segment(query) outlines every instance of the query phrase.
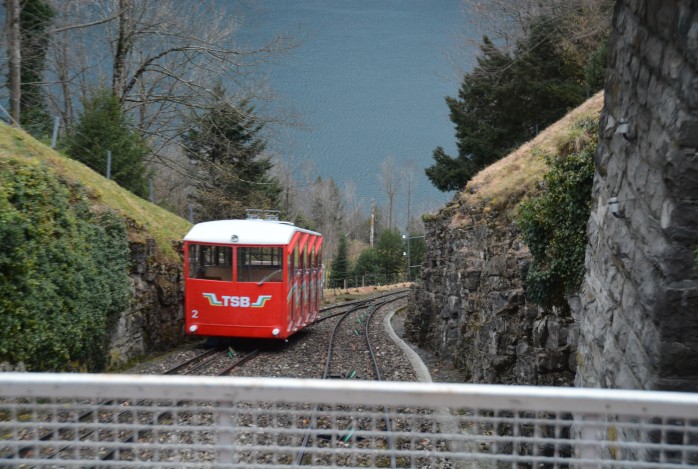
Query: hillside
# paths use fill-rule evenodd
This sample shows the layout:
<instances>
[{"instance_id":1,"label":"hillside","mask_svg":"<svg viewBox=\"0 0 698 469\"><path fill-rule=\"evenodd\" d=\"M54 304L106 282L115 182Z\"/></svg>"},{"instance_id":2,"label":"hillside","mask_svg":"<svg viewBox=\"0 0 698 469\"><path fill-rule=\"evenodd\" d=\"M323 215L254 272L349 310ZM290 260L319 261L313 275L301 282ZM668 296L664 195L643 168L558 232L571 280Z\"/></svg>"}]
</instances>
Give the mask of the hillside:
<instances>
[{"instance_id":1,"label":"hillside","mask_svg":"<svg viewBox=\"0 0 698 469\"><path fill-rule=\"evenodd\" d=\"M41 165L57 175L67 184L78 184L86 190L93 205L107 207L117 211L126 218L133 221L129 226L129 238L133 241L143 242L147 238L154 238L159 252L171 259L176 259L177 256L172 247L172 243L181 240L191 226L189 222L157 206L134 195L81 163L64 156L38 141L24 131L4 125L0 125L0 159L15 158L29 165Z\"/></svg>"},{"instance_id":2,"label":"hillside","mask_svg":"<svg viewBox=\"0 0 698 469\"><path fill-rule=\"evenodd\" d=\"M177 247L189 227L189 222L139 198L81 164L59 154L20 130L0 125L0 311L4 314L0 329L0 368L36 371L101 371L118 366L139 355L178 343L183 337L181 300L183 295L181 255Z\"/></svg>"},{"instance_id":3,"label":"hillside","mask_svg":"<svg viewBox=\"0 0 698 469\"><path fill-rule=\"evenodd\" d=\"M559 147L577 136L569 131L573 125L586 117L598 118L603 105L603 92L599 92L578 107L572 110L564 117L544 130L530 141L522 145L510 154L479 172L457 196L457 200L473 205L482 205L486 211L492 210L508 212L509 217L513 214L512 210L523 197L535 193L544 173L547 169L546 164L541 155L557 153Z\"/></svg>"},{"instance_id":4,"label":"hillside","mask_svg":"<svg viewBox=\"0 0 698 469\"><path fill-rule=\"evenodd\" d=\"M595 145L597 136L581 130L580 123L589 119L597 122L603 103L603 94L599 93L509 155L478 173L447 207L425 218L427 254L420 278L413 289L405 330L408 338L422 348L432 351L461 372L463 382L551 385L571 385L574 379L575 357L573 323L568 310L554 308L547 310L531 302L527 294L527 274L532 265L532 258L516 223L520 204L541 193L548 167L544 155L564 155L582 146Z\"/></svg>"}]
</instances>

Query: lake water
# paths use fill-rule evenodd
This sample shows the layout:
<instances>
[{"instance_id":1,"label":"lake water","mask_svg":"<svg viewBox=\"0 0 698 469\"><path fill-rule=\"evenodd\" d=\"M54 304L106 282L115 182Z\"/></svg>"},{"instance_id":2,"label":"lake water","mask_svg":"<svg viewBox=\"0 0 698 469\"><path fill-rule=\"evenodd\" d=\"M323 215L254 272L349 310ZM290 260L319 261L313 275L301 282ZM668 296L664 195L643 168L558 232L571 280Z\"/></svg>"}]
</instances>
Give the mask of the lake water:
<instances>
[{"instance_id":1,"label":"lake water","mask_svg":"<svg viewBox=\"0 0 698 469\"><path fill-rule=\"evenodd\" d=\"M273 106L298 113L305 128L282 128L272 145L273 150L289 158L298 166L302 160L310 160L317 175L334 178L341 190L345 180L354 180L366 211L372 197L380 206L387 207L387 197L379 178L381 161L391 154L402 168L412 162L415 176L412 194L412 214L438 208L452 197L435 189L424 175L424 168L432 164L432 150L441 144L452 156L456 153L454 130L444 98L456 95L462 77L458 75L457 66L468 67L462 63L454 65L448 55L463 51L468 25L461 0L260 0L242 8L244 20L240 39L258 44L278 34L289 34L301 44L284 56L262 66L257 73L268 82L279 98ZM407 192L406 185L397 191L395 215L400 227L405 227Z\"/></svg>"}]
</instances>

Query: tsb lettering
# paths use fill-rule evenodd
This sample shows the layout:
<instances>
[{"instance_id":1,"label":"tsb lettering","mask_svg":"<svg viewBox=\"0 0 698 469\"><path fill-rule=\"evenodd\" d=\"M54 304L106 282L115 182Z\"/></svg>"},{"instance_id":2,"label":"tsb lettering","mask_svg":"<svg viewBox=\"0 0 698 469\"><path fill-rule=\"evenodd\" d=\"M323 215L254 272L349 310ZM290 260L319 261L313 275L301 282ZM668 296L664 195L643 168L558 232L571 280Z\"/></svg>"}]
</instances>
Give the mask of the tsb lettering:
<instances>
[{"instance_id":1,"label":"tsb lettering","mask_svg":"<svg viewBox=\"0 0 698 469\"><path fill-rule=\"evenodd\" d=\"M250 307L250 297L226 296L222 296L223 306L240 307Z\"/></svg>"}]
</instances>

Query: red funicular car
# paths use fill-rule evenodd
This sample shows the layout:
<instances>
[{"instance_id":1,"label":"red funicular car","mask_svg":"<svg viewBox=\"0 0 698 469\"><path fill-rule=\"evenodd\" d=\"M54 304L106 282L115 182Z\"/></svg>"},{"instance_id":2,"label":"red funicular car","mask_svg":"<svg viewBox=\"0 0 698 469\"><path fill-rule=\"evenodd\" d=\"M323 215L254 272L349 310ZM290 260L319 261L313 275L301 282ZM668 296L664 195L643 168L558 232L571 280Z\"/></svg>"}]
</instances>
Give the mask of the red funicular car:
<instances>
[{"instance_id":1,"label":"red funicular car","mask_svg":"<svg viewBox=\"0 0 698 469\"><path fill-rule=\"evenodd\" d=\"M245 220L221 220L196 224L184 237L185 267L185 329L186 333L207 336L284 339L316 320L321 300L323 283L322 250L322 234L297 227L288 222L279 221L276 217L261 219L255 210L252 217Z\"/></svg>"}]
</instances>

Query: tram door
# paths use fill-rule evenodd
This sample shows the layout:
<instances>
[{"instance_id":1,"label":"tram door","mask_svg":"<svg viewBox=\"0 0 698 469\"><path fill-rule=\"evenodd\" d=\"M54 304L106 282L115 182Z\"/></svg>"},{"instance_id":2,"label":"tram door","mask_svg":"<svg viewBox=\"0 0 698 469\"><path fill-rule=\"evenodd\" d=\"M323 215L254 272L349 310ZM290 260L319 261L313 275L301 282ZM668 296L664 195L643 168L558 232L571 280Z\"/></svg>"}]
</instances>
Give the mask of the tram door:
<instances>
[{"instance_id":1,"label":"tram door","mask_svg":"<svg viewBox=\"0 0 698 469\"><path fill-rule=\"evenodd\" d=\"M320 303L323 295L324 279L324 272L322 266L322 244L323 240L321 237L318 241L316 260L316 302L315 307L319 314Z\"/></svg>"},{"instance_id":2,"label":"tram door","mask_svg":"<svg viewBox=\"0 0 698 469\"><path fill-rule=\"evenodd\" d=\"M288 284L287 303L287 331L291 331L294 325L295 320L296 300L296 270L298 251L297 242L288 254L288 270L287 274L288 278L287 280Z\"/></svg>"},{"instance_id":3,"label":"tram door","mask_svg":"<svg viewBox=\"0 0 698 469\"><path fill-rule=\"evenodd\" d=\"M294 315L292 324L294 328L297 328L300 322L300 318L302 317L301 298L301 283L302 279L301 274L301 257L300 252L302 247L300 238L294 249L294 260L295 264L294 279Z\"/></svg>"},{"instance_id":4,"label":"tram door","mask_svg":"<svg viewBox=\"0 0 698 469\"><path fill-rule=\"evenodd\" d=\"M311 246L309 249L309 270L308 268L309 276L309 305L308 322L312 323L315 319L316 314L315 303L316 294L315 289L316 282L315 281L316 277L315 272L315 245L317 241L317 237L313 237Z\"/></svg>"},{"instance_id":5,"label":"tram door","mask_svg":"<svg viewBox=\"0 0 698 469\"><path fill-rule=\"evenodd\" d=\"M307 323L307 254L309 235L304 233L301 237L300 242L300 307L298 321L299 325Z\"/></svg>"}]
</instances>

